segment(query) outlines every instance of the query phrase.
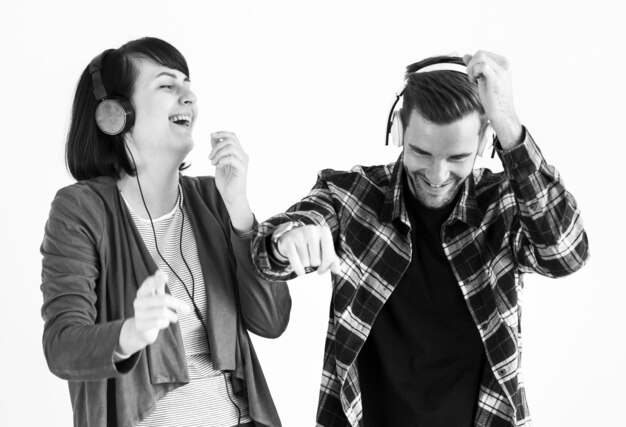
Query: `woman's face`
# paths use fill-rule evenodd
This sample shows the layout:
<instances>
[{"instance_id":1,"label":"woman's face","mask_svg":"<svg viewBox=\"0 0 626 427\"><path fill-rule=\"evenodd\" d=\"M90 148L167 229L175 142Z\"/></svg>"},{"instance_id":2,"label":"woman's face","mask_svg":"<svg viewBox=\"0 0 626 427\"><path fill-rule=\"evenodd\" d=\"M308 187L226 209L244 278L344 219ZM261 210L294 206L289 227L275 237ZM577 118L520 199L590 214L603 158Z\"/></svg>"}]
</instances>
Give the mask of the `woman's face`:
<instances>
[{"instance_id":1,"label":"woman's face","mask_svg":"<svg viewBox=\"0 0 626 427\"><path fill-rule=\"evenodd\" d=\"M181 72L164 66L152 60L142 58L133 60L138 73L130 101L134 109L135 117L133 128L126 134L126 138L132 143L143 158L162 157L180 163L193 147L192 131L198 113L195 95L190 88L189 78Z\"/></svg>"}]
</instances>

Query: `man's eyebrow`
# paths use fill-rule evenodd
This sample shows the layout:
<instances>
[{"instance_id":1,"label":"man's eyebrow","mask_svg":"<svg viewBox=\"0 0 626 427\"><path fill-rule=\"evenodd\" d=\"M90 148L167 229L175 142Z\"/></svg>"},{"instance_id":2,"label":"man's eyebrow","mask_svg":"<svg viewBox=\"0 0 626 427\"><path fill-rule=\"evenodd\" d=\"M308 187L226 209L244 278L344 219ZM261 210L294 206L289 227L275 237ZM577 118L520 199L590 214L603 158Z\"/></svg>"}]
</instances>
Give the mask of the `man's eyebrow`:
<instances>
[{"instance_id":1,"label":"man's eyebrow","mask_svg":"<svg viewBox=\"0 0 626 427\"><path fill-rule=\"evenodd\" d=\"M413 150L421 154L427 155L431 155L431 153L416 146L409 143L409 147ZM472 156L474 154L471 152L464 152L466 153L461 153L450 155L449 158L460 158Z\"/></svg>"},{"instance_id":2,"label":"man's eyebrow","mask_svg":"<svg viewBox=\"0 0 626 427\"><path fill-rule=\"evenodd\" d=\"M461 153L449 156L455 158L468 157L473 155L473 153L471 152L467 152L465 153Z\"/></svg>"},{"instance_id":3,"label":"man's eyebrow","mask_svg":"<svg viewBox=\"0 0 626 427\"><path fill-rule=\"evenodd\" d=\"M431 154L431 153L416 146L411 144L409 144L409 147L413 150L418 152L422 154Z\"/></svg>"}]
</instances>

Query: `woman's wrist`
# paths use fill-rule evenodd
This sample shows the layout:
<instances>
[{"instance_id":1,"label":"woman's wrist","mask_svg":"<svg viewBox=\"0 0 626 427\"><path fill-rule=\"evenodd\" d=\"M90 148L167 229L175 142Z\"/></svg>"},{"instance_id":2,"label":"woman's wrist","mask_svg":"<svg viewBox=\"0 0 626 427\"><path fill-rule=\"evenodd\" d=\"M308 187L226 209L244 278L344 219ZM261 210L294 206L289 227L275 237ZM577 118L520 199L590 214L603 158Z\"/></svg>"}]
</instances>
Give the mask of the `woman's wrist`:
<instances>
[{"instance_id":1,"label":"woman's wrist","mask_svg":"<svg viewBox=\"0 0 626 427\"><path fill-rule=\"evenodd\" d=\"M231 203L225 202L226 207L228 211L232 225L236 232L240 234L248 232L252 230L254 226L254 216L246 198Z\"/></svg>"},{"instance_id":2,"label":"woman's wrist","mask_svg":"<svg viewBox=\"0 0 626 427\"><path fill-rule=\"evenodd\" d=\"M144 348L147 344L142 344L134 332L134 324L135 320L134 317L127 319L123 322L118 341L115 351L118 356L123 356L127 357Z\"/></svg>"}]
</instances>

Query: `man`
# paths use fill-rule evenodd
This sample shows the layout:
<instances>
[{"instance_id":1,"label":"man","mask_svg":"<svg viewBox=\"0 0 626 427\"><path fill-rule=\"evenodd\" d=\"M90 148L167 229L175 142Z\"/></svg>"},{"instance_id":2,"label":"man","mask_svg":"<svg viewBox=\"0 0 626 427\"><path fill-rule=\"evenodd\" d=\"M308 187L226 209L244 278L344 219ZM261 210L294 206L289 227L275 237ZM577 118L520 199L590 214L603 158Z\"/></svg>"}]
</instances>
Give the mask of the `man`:
<instances>
[{"instance_id":1,"label":"man","mask_svg":"<svg viewBox=\"0 0 626 427\"><path fill-rule=\"evenodd\" d=\"M289 279L313 269L332 272L333 291L317 420L319 426L529 426L530 420L520 373L520 296L523 273L533 272L556 278L578 270L588 258L587 238L573 197L566 191L555 169L547 165L528 131L520 124L513 105L509 65L504 57L479 50L474 56L430 58L408 67L401 111L403 152L396 163L385 166L355 167L350 172L322 171L309 195L286 212L263 223L253 243L253 260L261 273L271 279ZM484 149L486 129L491 125L497 137L495 144L505 171L501 173L472 169L477 155Z\"/></svg>"}]
</instances>

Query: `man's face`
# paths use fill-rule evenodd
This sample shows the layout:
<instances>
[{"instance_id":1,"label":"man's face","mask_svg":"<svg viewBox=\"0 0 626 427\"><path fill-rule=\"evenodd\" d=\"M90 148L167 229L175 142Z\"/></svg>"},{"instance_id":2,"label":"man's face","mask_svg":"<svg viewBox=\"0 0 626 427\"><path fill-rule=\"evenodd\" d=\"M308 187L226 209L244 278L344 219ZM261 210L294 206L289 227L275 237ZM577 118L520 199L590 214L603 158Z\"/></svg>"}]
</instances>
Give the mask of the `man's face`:
<instances>
[{"instance_id":1,"label":"man's face","mask_svg":"<svg viewBox=\"0 0 626 427\"><path fill-rule=\"evenodd\" d=\"M472 171L478 150L482 148L480 141L481 120L478 113L474 113L452 123L441 125L430 122L413 110L404 134L403 146L404 156L404 166L411 192L424 206L431 208L439 208L448 205L454 198L465 180Z\"/></svg>"}]
</instances>

